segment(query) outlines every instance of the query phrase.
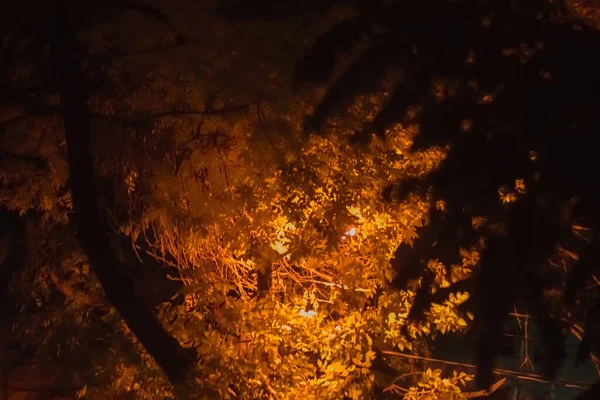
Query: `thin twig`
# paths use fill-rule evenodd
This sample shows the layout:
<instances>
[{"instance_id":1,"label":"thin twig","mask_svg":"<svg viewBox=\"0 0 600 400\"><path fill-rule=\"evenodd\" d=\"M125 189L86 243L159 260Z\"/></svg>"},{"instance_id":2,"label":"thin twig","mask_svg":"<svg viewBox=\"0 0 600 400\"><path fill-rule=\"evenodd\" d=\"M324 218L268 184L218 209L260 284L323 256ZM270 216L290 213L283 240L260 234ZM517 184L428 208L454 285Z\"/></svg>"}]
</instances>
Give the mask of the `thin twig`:
<instances>
[{"instance_id":1,"label":"thin twig","mask_svg":"<svg viewBox=\"0 0 600 400\"><path fill-rule=\"evenodd\" d=\"M315 280L309 279L311 280L305 280L305 282L307 282L319 284L324 285L330 287L336 287L341 288L346 290L350 290L358 292L363 292L367 293L372 291L371 289L359 288L352 288L345 285L337 284L332 282L328 282Z\"/></svg>"},{"instance_id":2,"label":"thin twig","mask_svg":"<svg viewBox=\"0 0 600 400\"><path fill-rule=\"evenodd\" d=\"M463 396L467 398L476 398L481 397L488 396L495 392L497 390L506 382L506 378L502 378L494 384L487 390L481 390L479 391L462 393Z\"/></svg>"},{"instance_id":3,"label":"thin twig","mask_svg":"<svg viewBox=\"0 0 600 400\"><path fill-rule=\"evenodd\" d=\"M524 352L524 358L522 363L519 368L523 368L525 366L530 365L533 371L535 371L535 368L529 356L529 352L528 341L529 338L528 333L528 328L529 318L526 318L524 324L524 337L522 343L522 348Z\"/></svg>"},{"instance_id":4,"label":"thin twig","mask_svg":"<svg viewBox=\"0 0 600 400\"><path fill-rule=\"evenodd\" d=\"M424 374L423 373L422 371L415 371L417 372L412 372L406 373L395 378L388 387L383 390L384 392L391 391L393 388L393 386L398 386L394 384L400 380L409 376L420 375Z\"/></svg>"},{"instance_id":5,"label":"thin twig","mask_svg":"<svg viewBox=\"0 0 600 400\"><path fill-rule=\"evenodd\" d=\"M516 317L517 322L519 326L519 329L522 329L522 326L520 318L518 312L516 308L516 305L513 305L514 313Z\"/></svg>"},{"instance_id":6,"label":"thin twig","mask_svg":"<svg viewBox=\"0 0 600 400\"><path fill-rule=\"evenodd\" d=\"M473 369L477 369L476 365L439 359L432 358L412 355L402 353L393 351L382 351L382 354L431 362ZM538 374L524 373L517 371L502 369L493 369L492 373L499 375L504 375L511 376L518 379L531 381L549 384L550 382ZM552 383L558 383L565 387L577 388L584 389L590 387L594 383L570 380L559 378Z\"/></svg>"}]
</instances>

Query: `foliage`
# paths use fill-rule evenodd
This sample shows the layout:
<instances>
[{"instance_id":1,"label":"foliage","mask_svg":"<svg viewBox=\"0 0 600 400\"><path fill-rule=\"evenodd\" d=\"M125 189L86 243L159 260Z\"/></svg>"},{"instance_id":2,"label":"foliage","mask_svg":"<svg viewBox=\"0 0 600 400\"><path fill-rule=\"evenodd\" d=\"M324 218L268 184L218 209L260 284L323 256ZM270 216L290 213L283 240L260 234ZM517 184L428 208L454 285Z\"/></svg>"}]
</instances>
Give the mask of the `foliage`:
<instances>
[{"instance_id":1,"label":"foliage","mask_svg":"<svg viewBox=\"0 0 600 400\"><path fill-rule=\"evenodd\" d=\"M220 398L366 398L387 385L374 366L381 349L397 347L411 353L425 352L430 334L465 330L465 318L456 307L462 300L453 295L442 305L432 307L427 319L414 324L407 320L415 291L388 292L387 287L395 275L389 261L399 243L411 243L428 217L429 193L411 196L404 202L381 202L381 192L392 182L407 176L420 176L437 167L445 155L443 147L424 152L408 151L417 127L396 126L388 132L387 141L373 142L367 151L348 144L348 123L372 118L370 109L382 101L381 96L365 96L352 106L354 116L325 137L303 135L299 118L311 108L312 96L288 96L288 111L261 103L259 119L252 112L238 116L168 115L153 117L140 96L156 87L168 88L167 97L177 105L177 92L200 82L169 86L156 79L108 101L98 96L90 100L94 124L95 159L105 212L111 217L115 230L128 237L138 253L147 252L166 265L178 268L174 278L184 283L178 299L159 305L159 315L177 340L198 353L197 386L218 391ZM33 208L42 212L48 228L40 233L53 240L33 250L48 262L32 264L32 273L20 276L27 289L19 299L32 311L31 318L21 314L15 325L26 343L36 344L39 352L67 362L80 353L77 381L88 385L79 394L134 392L141 399L170 394L170 389L151 359L98 292L98 284L69 229L62 226L70 203L60 210L44 204L58 204L65 195L66 169L49 169L50 179L11 181L11 189L30 197L2 196L3 205L24 212ZM55 116L34 116L28 124L10 123L5 134L13 136L22 131L21 142L6 144L12 152L34 154L51 165L65 165L60 124L51 125L43 135L34 126L47 126ZM450 267L451 276L467 277L471 266ZM411 363L382 361L400 371L412 368ZM151 115L132 130L131 115ZM115 247L125 261L131 254L117 240ZM40 137L46 142L47 152L34 148ZM51 185L48 189L36 189L37 182ZM48 190L51 201L37 194ZM448 383L439 377L441 391Z\"/></svg>"},{"instance_id":2,"label":"foliage","mask_svg":"<svg viewBox=\"0 0 600 400\"><path fill-rule=\"evenodd\" d=\"M128 165L122 190L130 210L139 210L119 227L134 240L145 237L150 251L159 259L176 266L184 283L182 303L164 303L159 314L184 346L196 348L199 356L200 385L218 390L220 397L331 398L365 398L378 384L371 366L381 345L419 353L426 346L424 338L434 332L463 331L467 324L456 308L467 294L452 295L444 305L433 305L428 320L413 324L406 321L415 292L388 293L385 288L394 275L389 261L399 243L412 241L428 210L427 194L413 197L403 203L385 204L380 201L380 192L391 180L435 167L443 157L443 151L409 154L410 134L399 128L391 132L388 143L374 143L369 151L359 153L341 138L303 138L300 132L269 145L262 123L241 121L232 125L217 119L204 121L196 132L197 139L177 169L170 165L173 156L189 139L185 136L152 159L153 171L144 175ZM46 257L59 259L63 265L38 273L36 280L47 294L35 300L42 308L54 289L66 296L68 305L59 312L65 317L42 320L32 338L47 337L51 342L38 343L44 350L64 346L54 330L100 332L99 323L118 330L102 334L102 342L130 336L112 311L88 312L89 307L107 307L87 293L97 286L84 259L72 252L78 249L61 247ZM85 391L110 390L100 383L113 378L113 389L135 391L141 398L153 398L155 390L168 391L163 382L155 380L152 361L143 355L146 365L135 371L123 355L145 354L132 337L135 346L126 352L114 354L101 369L96 369ZM161 123L145 136L148 154L152 154L152 139L164 137ZM271 284L259 289L256 276L269 268ZM34 320L22 319L19 324L24 333L32 334ZM76 342L69 346L69 351L82 351ZM140 195L156 187L150 198Z\"/></svg>"},{"instance_id":3,"label":"foliage","mask_svg":"<svg viewBox=\"0 0 600 400\"><path fill-rule=\"evenodd\" d=\"M398 181L393 190L399 198L431 188L433 200L446 202L444 215L432 213L432 226L419 229L420 242L410 262L404 263L395 285L403 289L406 282L419 277L444 282L443 271L431 260L427 268L421 268L421 259L440 260L452 264L460 248L481 245L481 272L478 276L473 304L478 334L479 386L488 387L503 325L514 304L524 306L534 314L543 333L544 370L552 379L564 358L564 310L551 316L547 292L565 293L566 307L579 309L574 297L590 298L584 288L594 268L589 261L598 254L596 241L590 246L579 241L571 227L579 225L573 218L583 218L591 230L599 223L589 171L598 169L589 139L599 123L587 110L599 105L588 89L598 87L597 62L590 58L589 49L598 45L598 33L578 24L564 20L552 2L526 2L433 1L420 3L390 2L354 4L356 13L328 29L297 62L296 82L330 83L327 92L304 125L306 131L326 134L329 125L347 116L345 106L363 92L376 91L391 69L400 71L393 87L393 95L375 113L374 117L354 130L353 140L368 144L374 136L384 137L387 129L397 123L419 123L419 134L415 139L412 151L449 146L443 165L427 176ZM554 255L559 244L581 251L582 256L571 270L558 270L545 262ZM419 306L436 300L432 291L420 290L416 296L413 316L420 316ZM346 64L335 59L348 51L356 56ZM483 217L487 223L475 227L473 221ZM398 255L410 254L400 246Z\"/></svg>"},{"instance_id":4,"label":"foliage","mask_svg":"<svg viewBox=\"0 0 600 400\"><path fill-rule=\"evenodd\" d=\"M443 378L441 374L441 370L435 370L427 369L422 375L420 381L417 382L417 386L411 386L404 395L404 399L415 400L446 398L450 400L466 399L461 393L460 386L464 386L472 378L463 372L459 373L454 372L453 376L449 378Z\"/></svg>"},{"instance_id":5,"label":"foliage","mask_svg":"<svg viewBox=\"0 0 600 400\"><path fill-rule=\"evenodd\" d=\"M205 179L196 181L187 178L184 192L174 184L163 192L170 196L158 204L170 204L171 216L151 205L141 213L139 226L150 226L155 240L151 244L157 257L178 267L185 285L185 302L180 308L168 308L185 327L173 331L183 344L197 347L203 371L212 371L215 365L222 366L203 378L206 385L217 382L220 396L295 398L301 396L309 398L363 398L378 384L370 366L380 346L397 346L402 350L417 351L425 345L423 338L436 331L463 330L467 325L455 306L463 301L453 296L443 307L432 307L429 320L411 324L406 321L415 292L387 293L385 287L395 277L389 261L399 243L413 240L415 229L421 225L428 209L427 197L413 196L404 203L384 204L379 196L385 186L398 177L435 167L444 154L442 150L408 155L405 148L410 142L410 133L399 128L391 132L388 143L374 143L369 151L358 152L344 138L344 129L325 138L315 137L305 138L281 121L288 137L269 137L264 122L240 123L231 128L228 136L205 120L201 129L213 128L205 134L212 138L222 134L222 143L235 143L235 147L210 149L200 146L178 170L179 176L186 177L201 169ZM260 274L268 275L270 284L260 287ZM172 178L163 170L160 178L165 185Z\"/></svg>"},{"instance_id":6,"label":"foliage","mask_svg":"<svg viewBox=\"0 0 600 400\"><path fill-rule=\"evenodd\" d=\"M482 192L498 203L493 214L473 200L475 211L469 220L469 229L505 231L504 214L517 208L535 188L519 168L493 176L488 185L481 185L486 176L476 173L487 162L505 165L506 156L490 150L458 169L455 148L438 143L420 149L414 143L442 119L438 113L425 120L416 95L398 115L407 118L379 118L388 103L398 102L397 74L377 71L356 96L333 96L319 88L292 94L283 81L292 74L281 54L298 51L306 36L316 36L347 12L317 18L318 32L303 32L298 18L244 25L238 38L211 19L204 21L219 39L202 45L201 50L178 49L169 58L117 57L110 51L133 43L106 43L102 31L120 31L114 20L97 22L93 30L80 32L90 50L86 73L99 88L89 102L93 120L95 166L104 210L114 226L114 250L120 254L124 269L140 287L138 295L150 290L145 282L138 282L157 260L173 281L182 282L180 290L155 302L160 319L181 344L198 354L193 390L214 389L220 398L274 399L370 398L393 386L385 393L410 399L459 398L471 378L458 370L450 377L422 365L383 356L380 351L393 348L412 355L428 355L428 344L437 335L468 330L472 316L461 308L472 298L472 287L456 289L454 285L469 281L482 259L481 248L491 249L490 241L461 243L456 261L435 254L444 243L422 257L427 273L395 291L389 285L408 263L394 267L391 262L399 247L418 246L417 240L439 215L452 221L458 204L462 207ZM44 262L33 262L13 285L25 312L14 325L24 341L37 345L39 354L77 365L76 382L86 389L80 395L131 393L139 399L174 395L153 361L106 302L80 248L64 225L71 208L62 128L52 94L38 115L25 105L2 113L2 150L8 154L0 171L2 206L22 212L40 211L40 247L33 250ZM414 80L431 91L433 110L440 113L433 98L454 95L455 79ZM390 186L411 180L429 182L436 177L433 191L426 184L383 200ZM493 104L485 72L471 99L481 107ZM419 319L410 319L419 292L435 297ZM311 136L303 132L305 115L321 115L307 126L323 128ZM459 118L461 133L479 127L479 120ZM356 142L356 132L374 133L372 140ZM164 40L147 20L150 39ZM407 374L412 378L401 389L395 378ZM145 259L141 270L133 270L131 258ZM19 88L21 74L2 86ZM27 67L35 71L45 69L44 59ZM290 36L280 35L287 24L296 30ZM455 189L462 198L443 198ZM232 50L227 47L232 38L241 42ZM53 93L52 82L42 82L48 92ZM480 180L461 181L462 175Z\"/></svg>"}]
</instances>

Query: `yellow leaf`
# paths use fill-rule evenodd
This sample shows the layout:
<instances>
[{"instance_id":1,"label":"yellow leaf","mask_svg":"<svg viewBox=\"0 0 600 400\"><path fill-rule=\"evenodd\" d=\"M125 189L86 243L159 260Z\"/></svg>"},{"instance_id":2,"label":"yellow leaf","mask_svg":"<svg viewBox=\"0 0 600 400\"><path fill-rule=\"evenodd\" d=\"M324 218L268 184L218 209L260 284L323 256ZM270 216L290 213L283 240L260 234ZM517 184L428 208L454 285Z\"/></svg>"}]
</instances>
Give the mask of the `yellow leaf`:
<instances>
[{"instance_id":1,"label":"yellow leaf","mask_svg":"<svg viewBox=\"0 0 600 400\"><path fill-rule=\"evenodd\" d=\"M337 373L341 372L345 370L345 366L339 361L335 361L337 362L334 362L327 367L327 372L332 372Z\"/></svg>"},{"instance_id":2,"label":"yellow leaf","mask_svg":"<svg viewBox=\"0 0 600 400\"><path fill-rule=\"evenodd\" d=\"M83 398L86 395L87 391L87 386L86 384L83 388L76 393L76 396L79 400L79 398Z\"/></svg>"}]
</instances>

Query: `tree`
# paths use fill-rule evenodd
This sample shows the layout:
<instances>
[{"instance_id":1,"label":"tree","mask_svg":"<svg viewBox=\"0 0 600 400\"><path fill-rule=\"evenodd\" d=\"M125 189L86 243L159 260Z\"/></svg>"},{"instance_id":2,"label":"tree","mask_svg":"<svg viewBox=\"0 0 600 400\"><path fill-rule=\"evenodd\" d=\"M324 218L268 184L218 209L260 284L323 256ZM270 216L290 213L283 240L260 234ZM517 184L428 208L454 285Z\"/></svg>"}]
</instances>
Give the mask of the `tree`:
<instances>
[{"instance_id":1,"label":"tree","mask_svg":"<svg viewBox=\"0 0 600 400\"><path fill-rule=\"evenodd\" d=\"M446 211L431 216L432 224L419 231L420 243L413 250L401 245L397 251L398 288L423 275L420 260L439 258L450 265L456 260L458 247L486 238L474 299L479 330L479 384L486 387L491 384L491 372L503 323L513 304L525 302L536 315L544 332L546 373L553 377L564 355L561 327L549 313L545 292L560 285L561 273L544 262L555 253L557 243L570 242L571 250L566 252L578 260L569 277L565 293L567 301L572 304L576 293L590 276L596 246L582 246L569 238L574 219L584 216L589 226L596 226L596 212L585 204L595 201L589 173L596 170L591 144L586 143L597 123L590 111L598 106L589 89L599 87L589 49L598 47L598 36L586 27L556 23L556 14L543 4L492 2L463 1L457 2L432 1L416 3L403 2L372 4L352 3L357 12L322 35L297 63L296 80L324 83L332 77L338 54L356 47L365 34L370 46L337 76L305 125L307 132L321 132L333 116L337 118L359 93L377 91L390 67L402 71L390 98L373 119L355 131L354 139L359 143L368 143L373 133L383 139L394 124L419 125L419 134L414 141L413 150L447 146L450 150L440 169L424 178L405 180L389 188L387 193L401 200L406 194L432 186L435 193L433 198L446 200ZM414 303L427 305L433 298L425 284ZM486 224L472 223L474 217L485 218ZM587 354L589 347L584 339L581 354ZM582 249L580 256L574 256L573 247ZM575 194L579 198L576 207L572 200ZM416 317L421 307L413 307Z\"/></svg>"},{"instance_id":2,"label":"tree","mask_svg":"<svg viewBox=\"0 0 600 400\"><path fill-rule=\"evenodd\" d=\"M113 253L109 243L109 225L105 216L101 215L98 202L93 169L91 135L91 120L87 104L88 97L85 89L87 82L81 71L80 61L77 57L77 42L68 17L64 1L58 0L56 4L56 25L52 48L64 127L69 169L69 186L73 196L77 235L90 261L90 265L102 286L110 303L119 311L128 326L173 383L185 380L190 367L191 361L177 341L166 332L157 318L133 293L132 282L120 273L119 261Z\"/></svg>"},{"instance_id":3,"label":"tree","mask_svg":"<svg viewBox=\"0 0 600 400\"><path fill-rule=\"evenodd\" d=\"M5 109L2 118L5 159L1 203L14 211L40 210L39 239L31 252L40 258L14 277L13 293L24 312L15 319L15 330L43 356L50 357L75 369L74 383L85 388L79 395L106 397L129 391L139 398L182 395L171 388L151 357L152 349L134 329L128 330L110 303L131 321L141 316L122 300L150 290L140 277L154 274L153 263L181 283L179 291L154 302L154 309L166 330L186 349L198 355L191 385L183 396L215 391L218 398L425 398L444 394L453 399L485 394L470 391L470 375L458 370L448 375L421 360L430 357L429 343L437 335L468 330L471 315L459 308L466 303L482 245L475 240L463 246L454 263L427 262L427 277L408 281L400 290L389 290L401 269L393 266L408 256L395 251L403 243L430 251L427 241L416 241L418 231L430 232L431 241L454 232L441 224L455 205L418 181L429 176L453 154L443 147L412 151L417 125L390 125L383 140L349 141L391 96L383 92L361 93L346 105L347 114L324 127L322 135L305 135L301 119L312 111L321 94L317 88L294 94L284 82L291 73L289 52L301 53L305 36L300 18L241 24L232 30L204 11L194 14L192 4L182 12L195 16L193 27L207 29L215 39L208 42L205 30L197 38L177 10L161 7L160 18L140 18L136 28L147 34L142 40L129 34L110 39L109 32L126 32L132 23L113 14L89 28L83 23L76 32L84 47L65 49L74 36L66 31L54 50L68 50L82 59L83 71L72 63L79 58L59 57L58 80L43 81L43 96L27 97L24 90L39 85L47 64L29 61L17 47L19 36L7 39L15 57L4 59L10 72L23 64L30 73L10 74L3 84L22 107L13 115ZM415 190L402 197L394 190L397 182L413 179ZM415 305L417 295L435 289L435 300ZM79 241L65 221L80 216ZM96 180L98 196L82 190ZM332 23L331 16L313 17L323 25ZM35 40L20 45L36 53ZM453 249L456 239L433 249ZM48 169L33 168L31 160L40 160ZM421 319L409 319L414 310L421 310ZM169 280L154 279L162 289ZM114 275L132 278L109 281ZM185 34L187 45L177 38Z\"/></svg>"},{"instance_id":4,"label":"tree","mask_svg":"<svg viewBox=\"0 0 600 400\"><path fill-rule=\"evenodd\" d=\"M17 332L30 332L25 341L36 345L38 352L79 365L75 383L87 385L86 393L132 390L143 398L171 392L146 353L109 307L97 282L103 283L108 301L118 306L129 321L145 314L129 314L121 298L133 299L134 287L122 275L139 267L126 248L106 240L107 225L98 214L91 176L98 182L101 212L108 214L111 227L128 236L138 254L147 252L165 264L174 266L185 285L179 299L159 305L159 315L179 342L198 353L199 387L217 390L220 397L311 396L320 398L359 397L386 387L396 370L412 369L409 363L386 360L376 353L393 345L417 352L425 351L428 332L463 331L469 319L456 313L455 307L468 296L464 292L431 310L429 320L407 326L404 321L413 295L411 291L391 295L380 290L394 275L387 262L399 240L409 240L429 205L419 196L395 211L379 204L379 191L391 176L430 170L442 159L441 151L412 155L406 165L396 150L405 148L409 132L397 131L395 148L376 146L358 162L356 151L345 143L343 129L331 133L340 139L305 138L295 126L312 99L286 96L282 105L254 101L244 106L219 104L198 80L163 82L159 79L125 81L130 65L114 67L112 55L88 55L62 46L75 46L68 31L54 42L58 75L57 86L47 85L50 101L40 100L3 121L4 135L12 135L5 152L16 155L6 161L3 205L21 212L34 208L41 210L40 231L47 239L31 251L43 259L16 277L15 295L35 317L20 316L16 321ZM461 382L469 378L462 373L443 381L438 372L423 370L423 379L443 382L439 389L458 393ZM158 89L170 98L157 113L149 105L152 99L139 94ZM176 95L193 86L207 92L206 99L178 99ZM31 169L21 163L22 153L43 161L50 170ZM64 57L61 51L82 56L91 68L81 75L73 57ZM64 221L78 217L81 249ZM99 75L94 59L107 59L114 75ZM20 95L19 83L35 84L30 76L4 83ZM63 130L56 117L63 115L67 152L61 151ZM99 355L96 346L107 347L122 350ZM356 108L356 119L363 118L369 107ZM119 135L120 152L115 152L113 131ZM60 93L61 103L53 103L52 93ZM110 256L117 246L120 262ZM27 66L42 72L45 64ZM86 144L88 128L93 146ZM44 318L38 309L52 311ZM23 55L15 54L15 61L23 62ZM63 189L69 176L70 192ZM130 272L137 279L139 271Z\"/></svg>"},{"instance_id":5,"label":"tree","mask_svg":"<svg viewBox=\"0 0 600 400\"><path fill-rule=\"evenodd\" d=\"M91 142L91 118L87 107L88 95L86 89L90 83L81 70L81 46L77 41L69 20L64 2L56 1L53 15L55 33L51 37L50 43L52 50L50 62L54 67L53 73L57 83L57 93L60 97L59 108L63 123L68 156L69 180L75 213L70 219L75 221L77 235L94 271L100 282L110 303L116 307L128 326L163 370L171 382L175 384L185 380L192 361L176 340L166 332L152 311L144 304L137 299L133 291L133 281L119 271L119 261L110 246L108 221L99 208L93 166ZM11 159L32 164L39 169L45 164L35 157L4 152L4 161L10 165ZM3 273L8 284L10 273L9 266L13 269L19 260L7 260L2 264L11 263L14 265L3 265ZM14 179L7 167L4 175L5 189L10 190ZM16 201L11 208L27 209L32 205ZM17 122L21 117L13 119L9 117L6 124ZM135 2L128 2L126 6L131 7ZM144 7L141 11L148 11L149 7ZM22 96L26 94L16 92Z\"/></svg>"}]
</instances>

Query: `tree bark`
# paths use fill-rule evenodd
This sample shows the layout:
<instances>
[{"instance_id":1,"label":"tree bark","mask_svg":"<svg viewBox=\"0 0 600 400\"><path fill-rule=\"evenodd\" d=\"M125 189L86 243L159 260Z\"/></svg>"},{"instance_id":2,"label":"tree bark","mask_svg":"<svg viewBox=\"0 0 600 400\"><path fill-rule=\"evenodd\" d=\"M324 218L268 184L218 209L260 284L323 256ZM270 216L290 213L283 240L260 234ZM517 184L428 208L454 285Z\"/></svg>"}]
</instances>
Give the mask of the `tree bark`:
<instances>
[{"instance_id":1,"label":"tree bark","mask_svg":"<svg viewBox=\"0 0 600 400\"><path fill-rule=\"evenodd\" d=\"M185 381L192 364L192 360L174 337L167 332L153 311L134 295L133 280L123 275L117 257L111 250L108 233L110 229L105 215L99 209L91 146L91 113L87 106L88 96L85 77L82 71L80 55L83 45L77 41L75 34L66 13L65 0L55 0L56 10L56 25L52 40L52 47L55 71L61 102L69 165L69 182L72 193L75 212L71 219L77 231L77 236L90 261L90 266L98 278L110 303L119 311L129 329L133 332L173 384Z\"/></svg>"},{"instance_id":2,"label":"tree bark","mask_svg":"<svg viewBox=\"0 0 600 400\"><path fill-rule=\"evenodd\" d=\"M17 271L22 268L25 262L26 255L25 234L25 224L23 218L20 218L16 212L6 210L0 207L0 319L4 319L13 311L9 308L14 304L9 304L9 288L12 278Z\"/></svg>"}]
</instances>

